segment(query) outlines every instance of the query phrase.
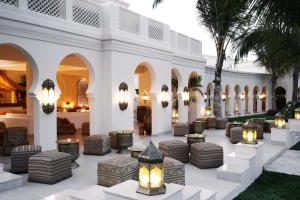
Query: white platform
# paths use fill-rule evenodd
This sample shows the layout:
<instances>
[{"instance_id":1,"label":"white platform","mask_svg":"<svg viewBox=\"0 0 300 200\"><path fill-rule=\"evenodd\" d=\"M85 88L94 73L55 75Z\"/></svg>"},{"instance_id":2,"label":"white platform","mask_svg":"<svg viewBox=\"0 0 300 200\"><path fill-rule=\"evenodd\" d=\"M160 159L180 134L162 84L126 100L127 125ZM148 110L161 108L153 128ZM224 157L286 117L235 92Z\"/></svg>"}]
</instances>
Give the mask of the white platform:
<instances>
[{"instance_id":1,"label":"white platform","mask_svg":"<svg viewBox=\"0 0 300 200\"><path fill-rule=\"evenodd\" d=\"M287 125L287 126L291 133L292 132L300 133L300 120L294 119L289 119Z\"/></svg>"},{"instance_id":2,"label":"white platform","mask_svg":"<svg viewBox=\"0 0 300 200\"><path fill-rule=\"evenodd\" d=\"M107 188L100 186L96 185L82 190L70 195L71 199L74 200L103 200L105 199L105 195L103 190Z\"/></svg>"},{"instance_id":3,"label":"white platform","mask_svg":"<svg viewBox=\"0 0 300 200\"><path fill-rule=\"evenodd\" d=\"M4 168L4 164L0 163L0 173L3 172Z\"/></svg>"},{"instance_id":4,"label":"white platform","mask_svg":"<svg viewBox=\"0 0 300 200\"><path fill-rule=\"evenodd\" d=\"M292 140L294 139L293 137L289 130L290 129L284 128L286 129L271 128L271 140L272 142L276 142L284 144L288 150L295 142L295 141Z\"/></svg>"},{"instance_id":5,"label":"white platform","mask_svg":"<svg viewBox=\"0 0 300 200\"><path fill-rule=\"evenodd\" d=\"M58 193L48 196L40 200L71 200L71 199L70 195L76 192L76 191L72 189L69 189L62 191Z\"/></svg>"},{"instance_id":6,"label":"white platform","mask_svg":"<svg viewBox=\"0 0 300 200\"><path fill-rule=\"evenodd\" d=\"M14 189L23 185L23 177L21 176L6 172L1 172L0 175L0 192L6 191L12 189Z\"/></svg>"}]
</instances>

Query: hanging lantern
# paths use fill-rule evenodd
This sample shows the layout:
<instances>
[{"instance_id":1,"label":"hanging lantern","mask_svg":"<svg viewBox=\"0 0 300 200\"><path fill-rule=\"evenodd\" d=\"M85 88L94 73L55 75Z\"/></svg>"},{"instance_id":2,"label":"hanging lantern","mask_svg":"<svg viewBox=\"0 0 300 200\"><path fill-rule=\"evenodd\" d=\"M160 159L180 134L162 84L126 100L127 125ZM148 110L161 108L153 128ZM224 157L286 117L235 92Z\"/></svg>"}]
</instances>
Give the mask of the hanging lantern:
<instances>
[{"instance_id":1,"label":"hanging lantern","mask_svg":"<svg viewBox=\"0 0 300 200\"><path fill-rule=\"evenodd\" d=\"M161 99L162 107L164 108L168 106L168 87L165 85L163 85L161 91Z\"/></svg>"},{"instance_id":2,"label":"hanging lantern","mask_svg":"<svg viewBox=\"0 0 300 200\"><path fill-rule=\"evenodd\" d=\"M300 120L300 108L299 106L296 110L295 108L294 114L294 118L298 120Z\"/></svg>"},{"instance_id":3,"label":"hanging lantern","mask_svg":"<svg viewBox=\"0 0 300 200\"><path fill-rule=\"evenodd\" d=\"M166 192L166 188L164 184L164 175L163 162L164 156L151 141L150 142L150 143L146 149L138 156L139 166L139 186L137 190L137 194L138 193L144 194L150 196L156 195L163 194Z\"/></svg>"},{"instance_id":4,"label":"hanging lantern","mask_svg":"<svg viewBox=\"0 0 300 200\"><path fill-rule=\"evenodd\" d=\"M120 110L122 110L123 111L127 109L128 105L128 85L124 82L122 82L119 86L119 106Z\"/></svg>"},{"instance_id":5,"label":"hanging lantern","mask_svg":"<svg viewBox=\"0 0 300 200\"><path fill-rule=\"evenodd\" d=\"M189 104L189 91L187 87L184 87L182 98L185 106Z\"/></svg>"},{"instance_id":6,"label":"hanging lantern","mask_svg":"<svg viewBox=\"0 0 300 200\"><path fill-rule=\"evenodd\" d=\"M207 106L205 109L205 116L211 116L212 112L212 110L210 106Z\"/></svg>"},{"instance_id":7,"label":"hanging lantern","mask_svg":"<svg viewBox=\"0 0 300 200\"><path fill-rule=\"evenodd\" d=\"M250 120L241 127L243 127L242 138L242 143L247 144L255 144L259 143L257 141L257 135L256 126L257 128L256 124L255 124Z\"/></svg>"},{"instance_id":8,"label":"hanging lantern","mask_svg":"<svg viewBox=\"0 0 300 200\"><path fill-rule=\"evenodd\" d=\"M42 105L42 109L44 113L49 114L53 112L54 108L55 100L54 83L52 80L48 79L44 81L42 85L42 96L41 101Z\"/></svg>"},{"instance_id":9,"label":"hanging lantern","mask_svg":"<svg viewBox=\"0 0 300 200\"><path fill-rule=\"evenodd\" d=\"M222 95L222 100L225 101L226 99L226 94L224 92Z\"/></svg>"},{"instance_id":10,"label":"hanging lantern","mask_svg":"<svg viewBox=\"0 0 300 200\"><path fill-rule=\"evenodd\" d=\"M284 114L280 112L276 114L275 117L274 124L275 122L275 127L278 128L285 128L285 122L286 124L285 119L285 115L282 115Z\"/></svg>"},{"instance_id":11,"label":"hanging lantern","mask_svg":"<svg viewBox=\"0 0 300 200\"><path fill-rule=\"evenodd\" d=\"M142 99L144 103L145 105L149 99L149 97L146 91L144 91L142 97Z\"/></svg>"}]
</instances>

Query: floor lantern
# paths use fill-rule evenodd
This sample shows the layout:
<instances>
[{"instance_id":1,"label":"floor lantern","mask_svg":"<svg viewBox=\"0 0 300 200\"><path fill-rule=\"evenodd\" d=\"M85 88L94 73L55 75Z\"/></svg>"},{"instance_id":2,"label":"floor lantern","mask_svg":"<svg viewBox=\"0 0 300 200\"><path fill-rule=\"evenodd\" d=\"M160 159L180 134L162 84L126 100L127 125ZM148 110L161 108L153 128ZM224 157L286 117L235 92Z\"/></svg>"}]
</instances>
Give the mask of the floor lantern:
<instances>
[{"instance_id":1,"label":"floor lantern","mask_svg":"<svg viewBox=\"0 0 300 200\"><path fill-rule=\"evenodd\" d=\"M144 194L150 196L156 195L165 194L166 190L166 188L164 182L164 176L163 161L164 157L162 153L158 150L156 146L150 141L150 143L146 149L138 156L139 166L139 186L137 190L137 194L138 193Z\"/></svg>"},{"instance_id":2,"label":"floor lantern","mask_svg":"<svg viewBox=\"0 0 300 200\"><path fill-rule=\"evenodd\" d=\"M294 113L294 117L295 119L300 120L300 107L299 107L295 109Z\"/></svg>"},{"instance_id":3,"label":"floor lantern","mask_svg":"<svg viewBox=\"0 0 300 200\"><path fill-rule=\"evenodd\" d=\"M280 112L276 114L275 117L274 124L275 122L275 128L285 128L285 122L286 124L285 119L285 115L282 113Z\"/></svg>"},{"instance_id":4,"label":"floor lantern","mask_svg":"<svg viewBox=\"0 0 300 200\"><path fill-rule=\"evenodd\" d=\"M243 125L242 139L242 143L247 144L258 144L257 139L257 135L256 126L253 122L249 120L248 122Z\"/></svg>"},{"instance_id":5,"label":"floor lantern","mask_svg":"<svg viewBox=\"0 0 300 200\"><path fill-rule=\"evenodd\" d=\"M55 97L54 86L54 82L52 80L48 79L42 83L42 97L41 101L42 105L42 109L44 113L48 114L52 113L55 107L54 105L55 103Z\"/></svg>"}]
</instances>

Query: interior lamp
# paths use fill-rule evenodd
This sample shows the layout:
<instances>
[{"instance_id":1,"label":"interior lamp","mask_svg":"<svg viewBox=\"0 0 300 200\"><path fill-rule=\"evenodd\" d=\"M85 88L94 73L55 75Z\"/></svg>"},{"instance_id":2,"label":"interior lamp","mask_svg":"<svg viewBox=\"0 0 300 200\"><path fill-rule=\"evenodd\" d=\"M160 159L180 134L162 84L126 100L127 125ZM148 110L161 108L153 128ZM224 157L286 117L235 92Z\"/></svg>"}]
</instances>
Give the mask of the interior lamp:
<instances>
[{"instance_id":1,"label":"interior lamp","mask_svg":"<svg viewBox=\"0 0 300 200\"><path fill-rule=\"evenodd\" d=\"M241 142L245 144L255 144L259 143L257 141L257 133L256 128L257 126L250 120L242 126L243 130L242 135L242 140Z\"/></svg>"},{"instance_id":2,"label":"interior lamp","mask_svg":"<svg viewBox=\"0 0 300 200\"><path fill-rule=\"evenodd\" d=\"M145 105L149 99L149 97L146 91L144 91L142 97L142 99L144 103Z\"/></svg>"},{"instance_id":3,"label":"interior lamp","mask_svg":"<svg viewBox=\"0 0 300 200\"><path fill-rule=\"evenodd\" d=\"M123 111L127 109L128 105L128 85L124 82L122 82L119 86L119 106L120 110L122 110Z\"/></svg>"},{"instance_id":4,"label":"interior lamp","mask_svg":"<svg viewBox=\"0 0 300 200\"><path fill-rule=\"evenodd\" d=\"M208 107L205 107L205 116L211 116L212 112L212 110L210 106L206 106Z\"/></svg>"},{"instance_id":5,"label":"interior lamp","mask_svg":"<svg viewBox=\"0 0 300 200\"><path fill-rule=\"evenodd\" d=\"M168 87L165 85L163 85L161 89L161 103L163 108L166 108L168 105Z\"/></svg>"},{"instance_id":6,"label":"interior lamp","mask_svg":"<svg viewBox=\"0 0 300 200\"><path fill-rule=\"evenodd\" d=\"M276 114L275 117L274 123L276 128L285 128L285 122L286 124L285 119L285 115L282 113L280 112Z\"/></svg>"},{"instance_id":7,"label":"interior lamp","mask_svg":"<svg viewBox=\"0 0 300 200\"><path fill-rule=\"evenodd\" d=\"M138 169L139 173L139 186L137 190L137 194L138 193L144 194L150 196L156 195L165 194L166 190L166 188L164 182L164 175L163 162L164 156L151 141L150 142L150 143L146 149L138 156L139 165Z\"/></svg>"},{"instance_id":8,"label":"interior lamp","mask_svg":"<svg viewBox=\"0 0 300 200\"><path fill-rule=\"evenodd\" d=\"M222 95L222 100L225 101L226 99L226 94L224 92Z\"/></svg>"},{"instance_id":9,"label":"interior lamp","mask_svg":"<svg viewBox=\"0 0 300 200\"><path fill-rule=\"evenodd\" d=\"M187 87L184 87L182 98L185 106L189 104L189 91Z\"/></svg>"},{"instance_id":10,"label":"interior lamp","mask_svg":"<svg viewBox=\"0 0 300 200\"><path fill-rule=\"evenodd\" d=\"M295 109L294 113L294 117L295 119L300 120L300 107L299 107Z\"/></svg>"},{"instance_id":11,"label":"interior lamp","mask_svg":"<svg viewBox=\"0 0 300 200\"><path fill-rule=\"evenodd\" d=\"M42 97L41 101L42 105L42 109L44 113L49 114L53 112L54 108L55 100L54 83L52 80L48 79L42 83Z\"/></svg>"}]
</instances>

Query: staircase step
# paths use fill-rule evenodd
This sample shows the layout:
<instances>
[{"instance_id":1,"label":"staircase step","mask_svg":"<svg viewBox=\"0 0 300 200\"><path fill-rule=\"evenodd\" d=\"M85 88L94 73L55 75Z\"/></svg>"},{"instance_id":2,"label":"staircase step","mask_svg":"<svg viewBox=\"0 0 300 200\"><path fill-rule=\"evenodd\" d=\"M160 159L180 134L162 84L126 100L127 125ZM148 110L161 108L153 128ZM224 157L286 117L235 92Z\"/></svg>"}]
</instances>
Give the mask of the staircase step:
<instances>
[{"instance_id":1,"label":"staircase step","mask_svg":"<svg viewBox=\"0 0 300 200\"><path fill-rule=\"evenodd\" d=\"M105 187L96 185L91 187L90 187L80 191L70 195L71 199L72 200L103 200L105 199L105 195L103 190L107 188Z\"/></svg>"},{"instance_id":2,"label":"staircase step","mask_svg":"<svg viewBox=\"0 0 300 200\"><path fill-rule=\"evenodd\" d=\"M222 180L226 180L240 183L244 181L248 178L250 171L249 173L250 168L246 166L238 165L224 164L224 165L218 168L217 171L217 178Z\"/></svg>"},{"instance_id":3,"label":"staircase step","mask_svg":"<svg viewBox=\"0 0 300 200\"><path fill-rule=\"evenodd\" d=\"M40 200L71 200L70 195L75 193L78 191L71 189L67 189L65 190L64 190L58 193L50 195Z\"/></svg>"},{"instance_id":4,"label":"staircase step","mask_svg":"<svg viewBox=\"0 0 300 200\"><path fill-rule=\"evenodd\" d=\"M201 189L201 195L200 200L216 200L216 192L214 192L210 190L202 188Z\"/></svg>"},{"instance_id":5,"label":"staircase step","mask_svg":"<svg viewBox=\"0 0 300 200\"><path fill-rule=\"evenodd\" d=\"M200 199L201 189L198 187L186 185L182 191L182 196L183 196L182 200L198 200Z\"/></svg>"},{"instance_id":6,"label":"staircase step","mask_svg":"<svg viewBox=\"0 0 300 200\"><path fill-rule=\"evenodd\" d=\"M7 191L7 190L14 189L23 185L24 181L22 180L24 180L23 176L17 175L11 173L5 172L0 172L0 192Z\"/></svg>"},{"instance_id":7,"label":"staircase step","mask_svg":"<svg viewBox=\"0 0 300 200\"><path fill-rule=\"evenodd\" d=\"M237 154L236 152L232 152L232 153L226 155L225 158L225 163L229 165L236 165L248 167L252 167L255 157L255 155L247 154Z\"/></svg>"}]
</instances>

